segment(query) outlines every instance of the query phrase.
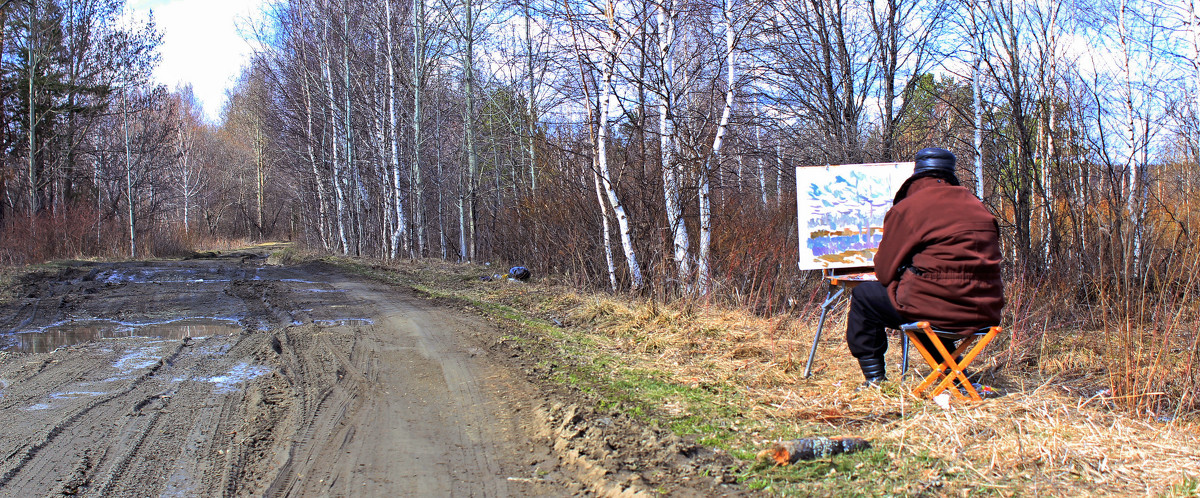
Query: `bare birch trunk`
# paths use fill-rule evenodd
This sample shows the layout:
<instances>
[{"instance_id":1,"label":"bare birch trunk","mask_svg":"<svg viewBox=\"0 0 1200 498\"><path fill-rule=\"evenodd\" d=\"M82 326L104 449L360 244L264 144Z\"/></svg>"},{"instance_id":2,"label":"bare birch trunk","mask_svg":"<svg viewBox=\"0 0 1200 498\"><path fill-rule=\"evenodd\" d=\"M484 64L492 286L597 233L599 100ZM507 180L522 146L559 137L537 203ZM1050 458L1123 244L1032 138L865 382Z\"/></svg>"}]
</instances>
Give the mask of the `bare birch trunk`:
<instances>
[{"instance_id":1,"label":"bare birch trunk","mask_svg":"<svg viewBox=\"0 0 1200 498\"><path fill-rule=\"evenodd\" d=\"M264 236L265 187L266 183L266 138L260 120L256 117L254 120L254 144L256 187L256 220L259 239Z\"/></svg>"},{"instance_id":2,"label":"bare birch trunk","mask_svg":"<svg viewBox=\"0 0 1200 498\"><path fill-rule=\"evenodd\" d=\"M972 87L974 110L974 128L973 133L974 162L976 181L976 194L979 199L984 199L983 156L982 141L983 123L982 92L981 81L982 75L981 66L984 55L983 35L980 26L980 20L976 18L976 4L971 4L970 9L975 49L972 71Z\"/></svg>"},{"instance_id":3,"label":"bare birch trunk","mask_svg":"<svg viewBox=\"0 0 1200 498\"><path fill-rule=\"evenodd\" d=\"M179 158L180 170L180 189L183 203L182 210L182 220L185 235L190 233L190 205L194 187L193 185L194 177L191 171L191 161L193 142L187 116L189 115L186 111L180 113L177 134L176 152Z\"/></svg>"},{"instance_id":4,"label":"bare birch trunk","mask_svg":"<svg viewBox=\"0 0 1200 498\"><path fill-rule=\"evenodd\" d=\"M133 194L132 181L132 162L129 126L128 109L128 87L123 91L123 103L122 107L124 136L125 158L126 188L128 211L128 219L130 238L130 258L136 258L136 252L137 246L136 242L135 217L135 202ZM30 153L33 154L32 148Z\"/></svg>"},{"instance_id":5,"label":"bare birch trunk","mask_svg":"<svg viewBox=\"0 0 1200 498\"><path fill-rule=\"evenodd\" d=\"M343 255L349 255L349 246L346 233L346 205L339 152L338 126L334 110L337 102L332 82L331 57L328 47L321 62L329 101L329 126L334 138L330 140L332 167L332 181L334 188L337 225L340 244Z\"/></svg>"},{"instance_id":6,"label":"bare birch trunk","mask_svg":"<svg viewBox=\"0 0 1200 498\"><path fill-rule=\"evenodd\" d=\"M349 0L344 0L343 5L343 77L345 103L344 116L344 131L346 154L346 165L351 174L355 189L356 199L354 217L356 224L356 229L353 237L356 256L361 255L362 241L364 235L363 220L365 213L363 208L364 198L364 192L358 167L355 162L355 153L353 127L352 93L350 66L349 19Z\"/></svg>"},{"instance_id":7,"label":"bare birch trunk","mask_svg":"<svg viewBox=\"0 0 1200 498\"><path fill-rule=\"evenodd\" d=\"M606 266L610 284L610 289L614 294L617 290L618 286L616 275L614 257L611 245L611 229L607 214L607 210L601 185L600 177L597 168L593 168L593 175L596 193L601 216L602 226L602 241L606 259Z\"/></svg>"},{"instance_id":8,"label":"bare birch trunk","mask_svg":"<svg viewBox=\"0 0 1200 498\"><path fill-rule=\"evenodd\" d=\"M1124 98L1126 115L1125 126L1130 150L1126 165L1128 185L1126 209L1131 226L1125 274L1135 280L1139 274L1138 254L1140 250L1140 222L1139 218L1141 185L1140 171L1141 167L1138 156L1140 145L1138 139L1136 110L1133 103L1131 42L1127 22L1129 11L1128 0L1121 0L1119 18L1119 34L1122 51Z\"/></svg>"},{"instance_id":9,"label":"bare birch trunk","mask_svg":"<svg viewBox=\"0 0 1200 498\"><path fill-rule=\"evenodd\" d=\"M396 252L393 236L398 226L395 217L395 210L391 208L396 204L395 190L386 187L395 181L394 170L390 164L393 159L389 147L390 120L387 113L372 113L374 125L377 160L372 162L373 166L372 171L380 188L380 196L379 203L382 207L377 214L380 222L378 242L379 246L379 255L384 258L393 259ZM391 64L384 60L391 55L390 45L386 51L379 49L380 42L374 42L375 62L373 84L375 109L389 109L391 105L391 87L380 73L384 68L390 69ZM385 25L390 23L390 19L384 18Z\"/></svg>"},{"instance_id":10,"label":"bare birch trunk","mask_svg":"<svg viewBox=\"0 0 1200 498\"><path fill-rule=\"evenodd\" d=\"M465 207L466 201L464 193L463 176L459 168L458 183L458 188L459 194L457 203L459 219L459 253L460 261L470 261L470 256L468 246L467 223L467 219Z\"/></svg>"},{"instance_id":11,"label":"bare birch trunk","mask_svg":"<svg viewBox=\"0 0 1200 498\"><path fill-rule=\"evenodd\" d=\"M476 153L474 129L476 124L475 113L474 78L473 58L474 38L474 27L473 4L472 0L465 0L465 15L464 32L466 47L464 54L464 65L466 84L466 98L465 137L467 152L468 168L466 205L469 226L464 228L467 233L467 248L468 260L474 261L476 257L476 196L476 174L478 166L478 162Z\"/></svg>"},{"instance_id":12,"label":"bare birch trunk","mask_svg":"<svg viewBox=\"0 0 1200 498\"><path fill-rule=\"evenodd\" d=\"M658 13L659 35L659 50L662 67L659 135L662 174L663 178L665 208L668 225L671 231L673 250L673 259L676 265L678 282L686 289L690 288L689 235L684 220L679 175L679 165L675 162L677 139L675 135L675 82L673 49L675 37L675 19L678 14L674 0L665 0Z\"/></svg>"},{"instance_id":13,"label":"bare birch trunk","mask_svg":"<svg viewBox=\"0 0 1200 498\"><path fill-rule=\"evenodd\" d=\"M309 79L307 73L302 79L305 102L306 135L305 139L307 155L312 169L318 204L318 235L324 248L329 249L326 231L327 216L324 183L320 173L314 147L313 116L313 109Z\"/></svg>"},{"instance_id":14,"label":"bare birch trunk","mask_svg":"<svg viewBox=\"0 0 1200 498\"><path fill-rule=\"evenodd\" d=\"M631 290L637 290L643 286L643 278L634 247L632 231L628 216L615 189L607 162L607 132L609 124L609 118L615 98L612 85L618 57L618 36L616 29L614 7L611 0L608 4L607 15L610 30L604 72L604 81L601 89L601 101L602 107L597 133L596 154L601 180L618 223L623 248L631 280Z\"/></svg>"},{"instance_id":15,"label":"bare birch trunk","mask_svg":"<svg viewBox=\"0 0 1200 498\"><path fill-rule=\"evenodd\" d=\"M443 195L445 188L437 188L437 205L438 229L441 260L449 260L448 245L448 239L445 226L444 203ZM439 100L434 101L434 117L435 121L434 126L435 134L434 141L438 142L441 126L441 114L440 109ZM444 178L443 174L442 147L435 147L435 161L439 182Z\"/></svg>"},{"instance_id":16,"label":"bare birch trunk","mask_svg":"<svg viewBox=\"0 0 1200 498\"><path fill-rule=\"evenodd\" d=\"M421 169L422 125L424 106L423 93L426 57L425 33L426 23L424 0L414 0L414 4L413 91L413 155L411 167L411 186L414 196L414 201L412 205L414 228L417 240L416 249L412 254L416 257L424 257L426 250L424 208L424 186Z\"/></svg>"},{"instance_id":17,"label":"bare birch trunk","mask_svg":"<svg viewBox=\"0 0 1200 498\"><path fill-rule=\"evenodd\" d=\"M711 188L709 174L710 169L708 164L703 164L698 175L699 230L699 243L697 265L698 290L701 295L707 295L711 290L711 233ZM713 160L719 164L720 158L718 151L714 151Z\"/></svg>"},{"instance_id":18,"label":"bare birch trunk","mask_svg":"<svg viewBox=\"0 0 1200 498\"><path fill-rule=\"evenodd\" d=\"M28 90L28 172L30 195L29 203L30 209L29 215L31 228L36 228L35 217L40 208L40 200L37 187L39 182L36 165L37 148L36 144L37 122L35 110L36 94L34 84L38 61L35 53L37 1L29 3L30 11L28 24L29 28L27 44L28 48L28 62L29 68L27 72ZM128 111L123 108L126 131L126 149L127 161L129 156L128 131ZM133 214L131 206L130 213L131 247L133 246ZM128 89L126 87L124 99L123 106L127 106L127 95ZM132 193L128 196L132 207Z\"/></svg>"},{"instance_id":19,"label":"bare birch trunk","mask_svg":"<svg viewBox=\"0 0 1200 498\"><path fill-rule=\"evenodd\" d=\"M1190 0L1188 5L1190 17L1189 24L1191 29L1192 45L1191 43L1192 54L1191 61L1193 68L1193 88L1195 103L1193 119L1200 121L1200 0Z\"/></svg>"},{"instance_id":20,"label":"bare birch trunk","mask_svg":"<svg viewBox=\"0 0 1200 498\"><path fill-rule=\"evenodd\" d=\"M731 116L735 93L736 75L736 58L734 50L735 35L732 24L732 0L725 0L722 14L726 40L727 88L725 94L725 102L712 147L712 153L715 167L719 168L721 151ZM706 162L700 173L699 195L700 199L700 242L698 266L699 291L703 294L708 294L711 290L711 208L708 161Z\"/></svg>"},{"instance_id":21,"label":"bare birch trunk","mask_svg":"<svg viewBox=\"0 0 1200 498\"><path fill-rule=\"evenodd\" d=\"M528 109L527 127L528 139L527 143L529 160L530 190L531 194L536 196L537 182L536 162L537 158L535 141L537 132L538 110L536 102L537 82L534 69L534 62L533 43L531 29L531 23L530 0L526 0L524 6L527 61L527 76L529 80L527 105Z\"/></svg>"},{"instance_id":22,"label":"bare birch trunk","mask_svg":"<svg viewBox=\"0 0 1200 498\"><path fill-rule=\"evenodd\" d=\"M392 233L391 258L396 259L401 248L408 249L408 221L405 215L404 194L401 182L402 174L399 158L399 131L396 107L397 106L395 64L393 33L394 29L391 8L391 0L385 0L385 17L387 52L388 86L388 125L389 131L390 163L393 185L393 210L396 224ZM414 49L422 44L423 10L414 10ZM419 98L414 107L414 116L419 116L420 112ZM414 81L415 94L420 92L420 81ZM419 133L414 145L414 150L420 150ZM419 152L414 152L414 164L419 164ZM414 0L414 4L423 8L424 0ZM420 58L415 57L414 64L419 64ZM413 120L419 123L419 117Z\"/></svg>"},{"instance_id":23,"label":"bare birch trunk","mask_svg":"<svg viewBox=\"0 0 1200 498\"><path fill-rule=\"evenodd\" d=\"M1043 229L1042 251L1043 261L1049 266L1054 264L1052 250L1056 227L1054 216L1054 188L1052 176L1053 172L1052 166L1055 156L1054 137L1055 131L1056 95L1057 49L1059 4L1053 2L1049 4L1050 14L1046 31L1046 45L1048 52L1043 58L1048 67L1043 73L1042 81L1044 109L1040 133L1039 131L1042 150L1042 159L1040 180L1043 199L1042 206L1041 225Z\"/></svg>"},{"instance_id":24,"label":"bare birch trunk","mask_svg":"<svg viewBox=\"0 0 1200 498\"><path fill-rule=\"evenodd\" d=\"M782 147L780 144L776 144L775 148L776 172L776 194L775 199L777 204L781 203L783 199L784 169L784 161L782 151Z\"/></svg>"},{"instance_id":25,"label":"bare birch trunk","mask_svg":"<svg viewBox=\"0 0 1200 498\"><path fill-rule=\"evenodd\" d=\"M768 204L767 182L764 161L762 154L761 126L756 126L755 131L755 147L758 152L756 160L757 162L757 169L759 184L759 188L761 195L761 205L765 208Z\"/></svg>"}]
</instances>

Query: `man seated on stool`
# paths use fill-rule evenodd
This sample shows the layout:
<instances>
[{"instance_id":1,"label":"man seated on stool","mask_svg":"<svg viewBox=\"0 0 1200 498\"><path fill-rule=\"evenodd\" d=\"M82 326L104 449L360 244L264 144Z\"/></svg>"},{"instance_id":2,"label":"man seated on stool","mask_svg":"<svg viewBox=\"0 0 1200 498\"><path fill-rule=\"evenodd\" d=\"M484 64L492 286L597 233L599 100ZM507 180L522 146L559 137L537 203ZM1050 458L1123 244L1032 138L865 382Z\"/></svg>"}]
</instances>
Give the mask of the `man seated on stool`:
<instances>
[{"instance_id":1,"label":"man seated on stool","mask_svg":"<svg viewBox=\"0 0 1200 498\"><path fill-rule=\"evenodd\" d=\"M899 329L902 324L926 320L937 330L968 333L999 323L1004 301L998 226L994 217L968 189L961 186L955 175L956 158L950 151L939 148L926 148L916 153L914 174L904 182L895 196L893 206L885 216L881 243L873 259L878 282L866 282L854 288L847 323L847 342L865 377L864 386L873 386L886 379L884 354L887 348L886 328ZM942 358L932 344L925 344L939 362ZM954 350L953 341L943 341L949 352ZM924 344L929 340L923 335L919 338Z\"/></svg>"}]
</instances>

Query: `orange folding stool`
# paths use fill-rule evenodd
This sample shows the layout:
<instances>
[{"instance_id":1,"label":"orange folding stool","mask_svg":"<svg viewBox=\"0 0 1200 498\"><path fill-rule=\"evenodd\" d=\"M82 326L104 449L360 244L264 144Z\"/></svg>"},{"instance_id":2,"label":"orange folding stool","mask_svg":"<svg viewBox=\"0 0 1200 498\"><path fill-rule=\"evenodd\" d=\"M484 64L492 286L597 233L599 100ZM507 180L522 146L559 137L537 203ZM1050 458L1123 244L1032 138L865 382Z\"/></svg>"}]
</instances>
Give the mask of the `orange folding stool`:
<instances>
[{"instance_id":1,"label":"orange folding stool","mask_svg":"<svg viewBox=\"0 0 1200 498\"><path fill-rule=\"evenodd\" d=\"M902 325L901 329L909 339L908 343L914 345L933 371L913 390L913 394L919 397L928 390L928 396L933 397L957 384L960 389L948 389L957 398L964 401L968 400L983 401L981 397L964 373L965 369L1002 330L999 326L981 328L977 333L963 334L934 330L928 322L922 321ZM917 334L924 334L944 359L939 363L919 340ZM939 338L944 338L961 341L952 353L947 350ZM957 360L959 355L963 355L961 360Z\"/></svg>"}]
</instances>

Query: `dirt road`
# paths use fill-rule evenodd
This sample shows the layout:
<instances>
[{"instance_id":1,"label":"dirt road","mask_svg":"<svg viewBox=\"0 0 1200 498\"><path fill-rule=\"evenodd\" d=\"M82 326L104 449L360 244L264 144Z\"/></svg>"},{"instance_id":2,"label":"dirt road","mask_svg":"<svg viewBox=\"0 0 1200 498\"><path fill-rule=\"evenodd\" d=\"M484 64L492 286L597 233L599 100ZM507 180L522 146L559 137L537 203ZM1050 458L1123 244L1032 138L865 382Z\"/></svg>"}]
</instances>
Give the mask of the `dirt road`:
<instances>
[{"instance_id":1,"label":"dirt road","mask_svg":"<svg viewBox=\"0 0 1200 498\"><path fill-rule=\"evenodd\" d=\"M723 459L668 434L642 427L625 417L593 412L582 400L537 382L521 364L530 360L500 341L502 333L485 318L433 302L417 293L350 276L326 264L267 265L265 254L251 252L170 262L88 263L31 276L17 286L20 298L0 308L0 461L0 496L64 494L95 496L339 495L386 496L623 495L659 493L702 495L738 493L721 472Z\"/></svg>"}]
</instances>

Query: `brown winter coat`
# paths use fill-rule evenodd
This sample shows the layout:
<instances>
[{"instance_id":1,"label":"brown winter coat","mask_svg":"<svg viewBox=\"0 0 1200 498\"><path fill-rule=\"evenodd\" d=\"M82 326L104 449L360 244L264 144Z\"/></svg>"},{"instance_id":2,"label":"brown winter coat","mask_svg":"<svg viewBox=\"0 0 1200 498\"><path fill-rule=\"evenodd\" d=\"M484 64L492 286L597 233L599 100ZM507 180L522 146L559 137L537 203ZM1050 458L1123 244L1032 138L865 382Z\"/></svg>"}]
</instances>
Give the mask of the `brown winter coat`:
<instances>
[{"instance_id":1,"label":"brown winter coat","mask_svg":"<svg viewBox=\"0 0 1200 498\"><path fill-rule=\"evenodd\" d=\"M934 327L942 330L968 332L978 328L998 324L1004 301L998 226L996 220L969 190L932 177L911 180L905 197L894 204L885 217L882 240L874 259L876 274L880 282L887 287L891 302L905 319L929 321Z\"/></svg>"}]
</instances>

